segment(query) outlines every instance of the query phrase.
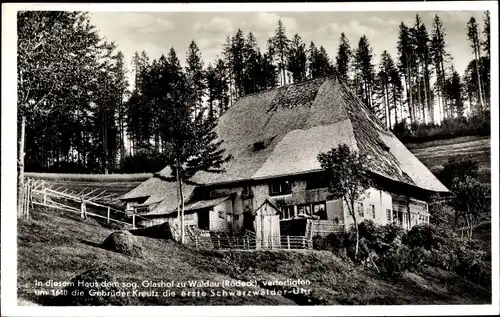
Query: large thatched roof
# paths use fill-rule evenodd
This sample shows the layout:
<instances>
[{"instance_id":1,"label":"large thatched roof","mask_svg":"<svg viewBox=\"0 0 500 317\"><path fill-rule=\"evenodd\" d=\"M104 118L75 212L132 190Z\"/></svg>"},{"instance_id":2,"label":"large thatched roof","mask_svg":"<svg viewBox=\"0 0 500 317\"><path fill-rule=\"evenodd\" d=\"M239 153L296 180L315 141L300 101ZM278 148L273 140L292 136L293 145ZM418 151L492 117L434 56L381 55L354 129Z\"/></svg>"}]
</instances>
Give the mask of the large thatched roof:
<instances>
[{"instance_id":1,"label":"large thatched roof","mask_svg":"<svg viewBox=\"0 0 500 317\"><path fill-rule=\"evenodd\" d=\"M262 179L313 172L321 169L317 157L318 153L327 151L341 143L348 144L351 148L367 155L370 161L369 167L372 172L388 179L431 191L446 192L446 187L412 154L404 146L337 77L333 75L241 97L220 119L217 128L218 137L225 141L223 146L234 158L225 166L226 172L219 174L200 172L193 177L194 182L206 185L229 183L238 181ZM176 196L175 183L167 184L157 179L147 181L125 196L134 197L151 192L151 196L164 198L171 195L166 191L172 191Z\"/></svg>"}]
</instances>

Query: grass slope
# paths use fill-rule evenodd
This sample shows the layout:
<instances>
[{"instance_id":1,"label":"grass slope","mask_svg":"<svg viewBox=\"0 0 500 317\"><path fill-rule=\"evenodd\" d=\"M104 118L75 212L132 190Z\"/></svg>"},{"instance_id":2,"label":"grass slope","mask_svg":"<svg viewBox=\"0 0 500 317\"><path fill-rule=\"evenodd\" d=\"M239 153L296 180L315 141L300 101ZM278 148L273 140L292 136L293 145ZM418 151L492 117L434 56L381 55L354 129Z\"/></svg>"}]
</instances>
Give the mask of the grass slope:
<instances>
[{"instance_id":1,"label":"grass slope","mask_svg":"<svg viewBox=\"0 0 500 317\"><path fill-rule=\"evenodd\" d=\"M458 138L433 141L415 144L406 144L407 148L425 165L434 173L440 170L450 157L457 156L468 156L477 161L479 166L480 179L485 182L490 182L491 172L491 142L489 137L460 137Z\"/></svg>"},{"instance_id":2,"label":"grass slope","mask_svg":"<svg viewBox=\"0 0 500 317\"><path fill-rule=\"evenodd\" d=\"M48 305L49 296L35 295L34 290L48 287L34 287L34 281L68 281L73 277L96 265L106 266L115 276L117 280L125 282L136 282L140 285L143 280L186 282L192 280L217 281L230 280L234 282L258 280L257 286L231 287L225 291L259 291L278 289L291 291L290 288L280 286L272 287L264 285L263 281L296 279L309 280L311 285L298 287L312 290L308 295L291 293L281 296L277 295L202 297L180 296L180 290L203 290L210 295L209 287L195 288L187 286L170 290L178 292L175 297L135 297L134 304L140 305L250 305L345 304L477 304L491 302L491 293L453 274L430 268L422 275L407 273L397 279L383 280L373 272L352 265L339 259L327 251L232 251L194 250L169 241L138 237L145 248L145 259L136 259L103 249L98 246L112 231L91 220L82 220L67 213L36 208L33 212L33 220L27 222L21 219L18 228L18 288L19 304ZM138 290L148 290L140 286ZM166 288L158 288L159 293Z\"/></svg>"}]
</instances>

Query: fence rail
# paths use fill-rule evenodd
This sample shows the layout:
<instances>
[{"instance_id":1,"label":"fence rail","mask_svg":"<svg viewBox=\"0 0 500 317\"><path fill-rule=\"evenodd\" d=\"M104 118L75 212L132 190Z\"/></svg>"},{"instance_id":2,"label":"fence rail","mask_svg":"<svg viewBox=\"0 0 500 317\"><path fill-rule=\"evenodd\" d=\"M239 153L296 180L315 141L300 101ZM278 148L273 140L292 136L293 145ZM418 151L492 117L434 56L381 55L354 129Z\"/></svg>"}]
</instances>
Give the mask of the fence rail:
<instances>
[{"instance_id":1,"label":"fence rail","mask_svg":"<svg viewBox=\"0 0 500 317\"><path fill-rule=\"evenodd\" d=\"M270 236L263 238L259 238L252 234L246 234L239 236L232 236L221 234L211 233L210 237L194 236L194 247L201 249L210 249L233 250L258 250L281 249L286 249L290 250L297 249L312 249L312 240L307 238L306 236Z\"/></svg>"},{"instance_id":2,"label":"fence rail","mask_svg":"<svg viewBox=\"0 0 500 317\"><path fill-rule=\"evenodd\" d=\"M78 214L84 219L88 217L92 217L104 220L108 223L112 222L127 226L131 226L133 228L137 228L136 219L149 219L139 215L125 211L120 210L104 204L96 202L92 199L102 198L103 191L95 195L96 190L91 190L87 192L84 188L78 195L65 189L65 190L54 189L46 184L44 180L36 180L28 178L25 183L22 199L22 202L25 213L29 218L29 210L33 205L44 206L50 208L61 210ZM93 211L88 211L86 207L90 207Z\"/></svg>"}]
</instances>

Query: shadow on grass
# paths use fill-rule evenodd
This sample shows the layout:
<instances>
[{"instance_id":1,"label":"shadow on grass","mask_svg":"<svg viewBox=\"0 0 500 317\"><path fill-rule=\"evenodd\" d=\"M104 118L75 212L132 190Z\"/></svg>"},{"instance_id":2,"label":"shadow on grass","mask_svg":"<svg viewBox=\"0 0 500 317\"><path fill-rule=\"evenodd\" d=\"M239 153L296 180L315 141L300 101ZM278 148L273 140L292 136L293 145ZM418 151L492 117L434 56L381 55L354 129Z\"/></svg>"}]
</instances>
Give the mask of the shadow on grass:
<instances>
[{"instance_id":1,"label":"shadow on grass","mask_svg":"<svg viewBox=\"0 0 500 317\"><path fill-rule=\"evenodd\" d=\"M86 245L93 247L99 248L105 250L107 249L102 248L100 243L98 243L91 241L83 239L80 239L79 242Z\"/></svg>"}]
</instances>

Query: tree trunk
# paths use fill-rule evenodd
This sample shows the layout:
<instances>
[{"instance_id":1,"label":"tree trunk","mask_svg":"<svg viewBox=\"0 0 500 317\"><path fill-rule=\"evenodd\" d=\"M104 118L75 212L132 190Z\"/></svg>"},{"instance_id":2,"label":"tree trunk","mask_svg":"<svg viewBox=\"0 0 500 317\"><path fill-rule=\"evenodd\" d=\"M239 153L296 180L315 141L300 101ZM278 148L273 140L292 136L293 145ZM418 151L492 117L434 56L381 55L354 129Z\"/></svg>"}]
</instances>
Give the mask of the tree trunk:
<instances>
[{"instance_id":1,"label":"tree trunk","mask_svg":"<svg viewBox=\"0 0 500 317\"><path fill-rule=\"evenodd\" d=\"M447 99L445 93L446 76L445 72L443 59L441 59L441 66L440 64L441 70L441 82L442 80L441 92L443 100L442 101L442 113L443 117L443 121L446 117Z\"/></svg>"},{"instance_id":2,"label":"tree trunk","mask_svg":"<svg viewBox=\"0 0 500 317\"><path fill-rule=\"evenodd\" d=\"M409 99L408 109L410 118L410 121L413 123L415 120L415 116L413 102L413 94L411 82L411 72L408 60L408 55L409 54L405 53L406 57L407 65L406 64L407 71L405 75L405 82L407 90L407 96Z\"/></svg>"},{"instance_id":3,"label":"tree trunk","mask_svg":"<svg viewBox=\"0 0 500 317\"><path fill-rule=\"evenodd\" d=\"M393 95L394 109L395 115L394 126L396 126L398 122L398 110L396 94L396 90L394 85L392 85Z\"/></svg>"},{"instance_id":4,"label":"tree trunk","mask_svg":"<svg viewBox=\"0 0 500 317\"><path fill-rule=\"evenodd\" d=\"M180 227L181 235L180 240L181 244L185 244L185 236L184 215L184 201L182 187L182 180L180 176L180 164L177 158L176 163L176 176L178 184L179 196L178 214L178 218L180 218Z\"/></svg>"},{"instance_id":5,"label":"tree trunk","mask_svg":"<svg viewBox=\"0 0 500 317\"><path fill-rule=\"evenodd\" d=\"M480 52L478 46L479 45L475 43L474 46L475 55L476 59L476 69L478 82L479 96L480 100L480 104L481 110L484 110L484 104L482 88L482 84L481 80L479 64L480 60Z\"/></svg>"},{"instance_id":6,"label":"tree trunk","mask_svg":"<svg viewBox=\"0 0 500 317\"><path fill-rule=\"evenodd\" d=\"M17 193L18 199L17 203L18 213L18 217L22 217L24 214L23 205L23 201L24 175L24 158L25 152L24 154L25 130L25 120L26 120L25 116L22 116L20 129L20 133L18 141L18 176Z\"/></svg>"},{"instance_id":7,"label":"tree trunk","mask_svg":"<svg viewBox=\"0 0 500 317\"><path fill-rule=\"evenodd\" d=\"M359 250L359 233L357 220L353 212L354 225L355 225L356 236L355 253L355 258L357 258Z\"/></svg>"}]
</instances>

